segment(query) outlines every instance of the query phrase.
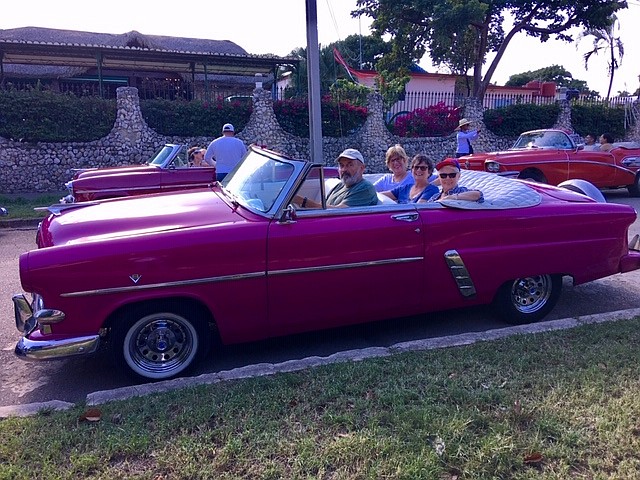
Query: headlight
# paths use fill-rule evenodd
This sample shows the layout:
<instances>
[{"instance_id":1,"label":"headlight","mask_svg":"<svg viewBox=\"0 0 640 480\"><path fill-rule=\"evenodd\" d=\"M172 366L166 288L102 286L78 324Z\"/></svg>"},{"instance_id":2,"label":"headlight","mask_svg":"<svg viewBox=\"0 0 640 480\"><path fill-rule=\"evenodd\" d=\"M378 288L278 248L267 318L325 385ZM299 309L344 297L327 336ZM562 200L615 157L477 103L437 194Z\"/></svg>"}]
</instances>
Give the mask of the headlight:
<instances>
[{"instance_id":1,"label":"headlight","mask_svg":"<svg viewBox=\"0 0 640 480\"><path fill-rule=\"evenodd\" d=\"M487 172L496 173L500 171L500 164L494 161L486 161L485 164L485 169Z\"/></svg>"},{"instance_id":2,"label":"headlight","mask_svg":"<svg viewBox=\"0 0 640 480\"><path fill-rule=\"evenodd\" d=\"M627 157L621 162L623 166L628 167L639 167L640 165L640 157Z\"/></svg>"}]
</instances>

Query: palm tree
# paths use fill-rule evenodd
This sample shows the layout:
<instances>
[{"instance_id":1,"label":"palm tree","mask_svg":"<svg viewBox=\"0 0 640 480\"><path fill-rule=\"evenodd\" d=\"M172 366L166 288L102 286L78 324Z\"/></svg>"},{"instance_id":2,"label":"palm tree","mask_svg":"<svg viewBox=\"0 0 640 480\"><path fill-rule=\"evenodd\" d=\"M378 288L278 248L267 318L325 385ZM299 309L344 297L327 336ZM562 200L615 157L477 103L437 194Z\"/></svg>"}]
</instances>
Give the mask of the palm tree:
<instances>
[{"instance_id":1,"label":"palm tree","mask_svg":"<svg viewBox=\"0 0 640 480\"><path fill-rule=\"evenodd\" d=\"M597 29L588 29L579 37L593 36L593 49L583 55L585 63L585 69L588 69L588 64L589 60L592 56L602 52L608 53L609 57L607 64L608 64L609 83L606 99L609 100L615 71L620 67L624 53L624 46L620 38L615 34L620 28L619 20L615 14L610 17L610 23L608 27Z\"/></svg>"}]
</instances>

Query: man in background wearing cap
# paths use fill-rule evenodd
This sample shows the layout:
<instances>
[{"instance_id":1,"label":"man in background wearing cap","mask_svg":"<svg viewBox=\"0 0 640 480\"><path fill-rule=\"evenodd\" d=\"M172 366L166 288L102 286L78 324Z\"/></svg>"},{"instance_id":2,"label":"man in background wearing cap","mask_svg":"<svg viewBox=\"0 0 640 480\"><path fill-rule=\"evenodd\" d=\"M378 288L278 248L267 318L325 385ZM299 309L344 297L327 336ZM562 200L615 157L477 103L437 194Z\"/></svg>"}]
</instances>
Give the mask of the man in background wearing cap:
<instances>
[{"instance_id":1,"label":"man in background wearing cap","mask_svg":"<svg viewBox=\"0 0 640 480\"><path fill-rule=\"evenodd\" d=\"M222 127L222 136L217 138L210 143L205 154L205 162L212 166L216 165L216 181L222 181L227 174L231 171L244 156L247 152L247 148L241 140L235 137L235 130L233 124L227 123Z\"/></svg>"},{"instance_id":2,"label":"man in background wearing cap","mask_svg":"<svg viewBox=\"0 0 640 480\"><path fill-rule=\"evenodd\" d=\"M464 118L459 121L459 126L455 129L458 131L457 136L457 147L455 155L457 158L474 153L471 142L476 140L479 133L479 129L475 130L471 130L471 121L465 118Z\"/></svg>"},{"instance_id":3,"label":"man in background wearing cap","mask_svg":"<svg viewBox=\"0 0 640 480\"><path fill-rule=\"evenodd\" d=\"M365 169L365 163L362 155L358 150L349 148L342 152L336 161L338 163L341 182L332 189L328 194L326 203L329 208L338 208L375 205L378 203L377 193L372 183L362 177ZM322 208L322 203L295 195L292 202L299 204L303 208Z\"/></svg>"}]
</instances>

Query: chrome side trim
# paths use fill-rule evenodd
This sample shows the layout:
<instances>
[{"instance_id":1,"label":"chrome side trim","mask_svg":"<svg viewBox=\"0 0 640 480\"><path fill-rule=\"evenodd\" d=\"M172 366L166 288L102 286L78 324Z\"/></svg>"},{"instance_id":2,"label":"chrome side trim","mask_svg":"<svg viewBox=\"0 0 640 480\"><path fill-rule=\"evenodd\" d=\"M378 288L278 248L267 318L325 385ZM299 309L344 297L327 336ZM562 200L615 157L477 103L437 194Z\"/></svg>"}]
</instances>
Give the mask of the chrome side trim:
<instances>
[{"instance_id":1,"label":"chrome side trim","mask_svg":"<svg viewBox=\"0 0 640 480\"><path fill-rule=\"evenodd\" d=\"M422 261L424 257L408 257L406 258L401 258L362 262L298 268L282 270L276 270L268 272L258 272L234 275L168 282L145 285L137 285L63 293L61 297L73 298L71 297L93 296L135 291L174 287L207 283L215 283L227 281L232 281L243 280L262 277L303 273L333 270L338 270L376 266L397 263L402 263Z\"/></svg>"},{"instance_id":2,"label":"chrome side trim","mask_svg":"<svg viewBox=\"0 0 640 480\"><path fill-rule=\"evenodd\" d=\"M26 360L47 360L94 353L98 348L100 341L99 335L91 335L87 336L59 340L37 341L33 341L23 336L17 344L14 351L15 355Z\"/></svg>"},{"instance_id":3,"label":"chrome side trim","mask_svg":"<svg viewBox=\"0 0 640 480\"><path fill-rule=\"evenodd\" d=\"M214 283L228 281L243 280L265 276L266 272L251 273L194 279L160 283L145 285L138 285L122 287L117 287L74 292L64 293L59 296L64 297L76 297L101 295L117 293L140 290L145 290L172 287L188 285L193 285L207 283Z\"/></svg>"},{"instance_id":4,"label":"chrome side trim","mask_svg":"<svg viewBox=\"0 0 640 480\"><path fill-rule=\"evenodd\" d=\"M466 267L458 252L455 250L447 250L444 255L446 261L460 292L463 297L470 297L475 296L476 290L472 280Z\"/></svg>"},{"instance_id":5,"label":"chrome side trim","mask_svg":"<svg viewBox=\"0 0 640 480\"><path fill-rule=\"evenodd\" d=\"M410 257L404 258L392 259L345 264L325 265L326 266L309 267L281 270L274 270L269 272L269 276L273 276L304 273L334 270L340 270L375 266L399 263L405 263L409 262L422 261L424 257Z\"/></svg>"}]
</instances>

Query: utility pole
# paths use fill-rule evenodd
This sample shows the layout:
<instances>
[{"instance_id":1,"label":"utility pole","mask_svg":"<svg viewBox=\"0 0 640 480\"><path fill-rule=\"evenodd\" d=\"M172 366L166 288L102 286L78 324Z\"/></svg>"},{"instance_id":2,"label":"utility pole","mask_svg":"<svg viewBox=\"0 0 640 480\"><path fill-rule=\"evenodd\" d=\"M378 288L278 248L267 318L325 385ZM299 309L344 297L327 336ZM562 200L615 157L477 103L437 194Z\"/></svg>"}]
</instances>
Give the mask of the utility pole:
<instances>
[{"instance_id":1,"label":"utility pole","mask_svg":"<svg viewBox=\"0 0 640 480\"><path fill-rule=\"evenodd\" d=\"M320 89L319 58L319 46L317 28L317 9L316 0L306 0L307 53L307 63L309 102L310 153L311 161L317 163L323 163L323 156Z\"/></svg>"}]
</instances>

